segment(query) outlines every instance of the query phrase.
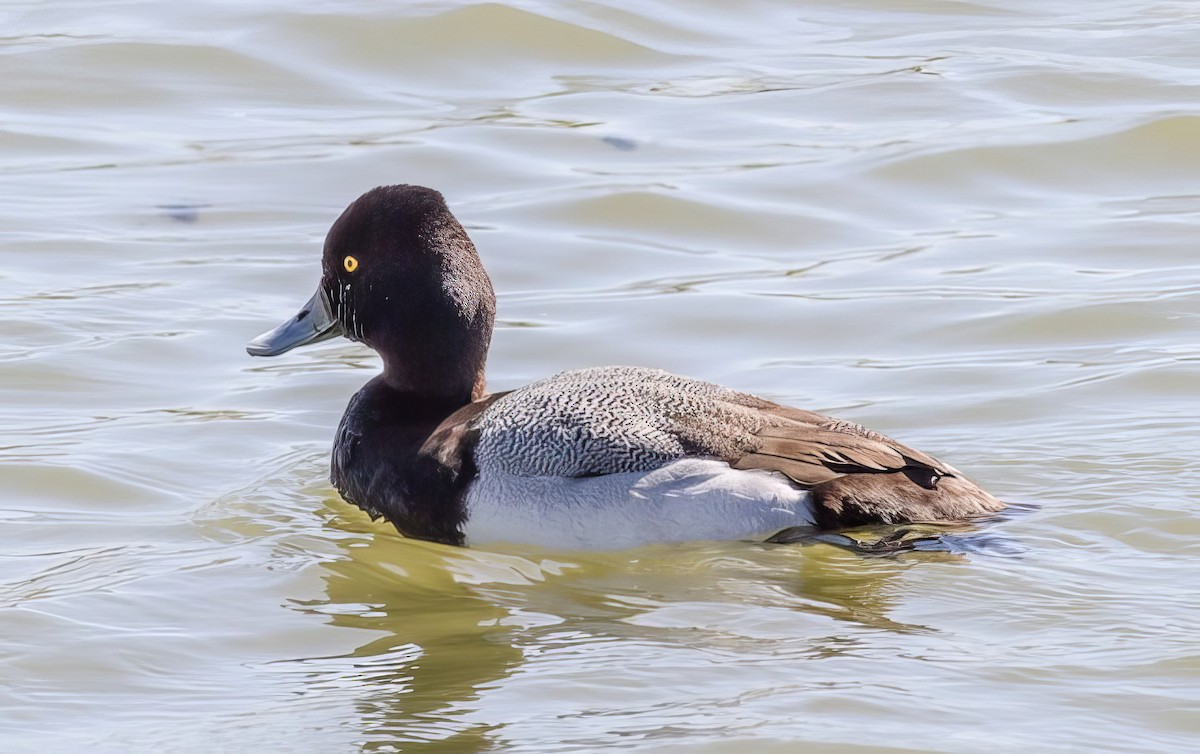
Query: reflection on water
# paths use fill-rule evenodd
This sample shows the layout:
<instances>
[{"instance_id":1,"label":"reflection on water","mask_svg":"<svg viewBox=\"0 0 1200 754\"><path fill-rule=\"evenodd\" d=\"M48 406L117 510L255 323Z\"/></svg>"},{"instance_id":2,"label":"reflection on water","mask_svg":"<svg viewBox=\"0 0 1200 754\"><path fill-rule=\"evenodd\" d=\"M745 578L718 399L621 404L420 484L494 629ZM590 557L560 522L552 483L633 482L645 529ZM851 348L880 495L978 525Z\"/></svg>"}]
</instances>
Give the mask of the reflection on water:
<instances>
[{"instance_id":1,"label":"reflection on water","mask_svg":"<svg viewBox=\"0 0 1200 754\"><path fill-rule=\"evenodd\" d=\"M378 637L340 658L304 661L311 669L308 693L320 694L328 687L347 689L353 697L368 749L388 750L407 741L441 741L446 751L479 749L491 727L467 719L466 711L486 687L506 678L524 659L514 640L517 628L505 624L508 612L455 580L443 567L453 558L432 551L428 560L405 560L405 567L395 565L393 560L372 561L390 549L372 545L360 548L347 548L348 559L328 563L328 601L306 607L317 613L329 615L333 625L367 630ZM361 612L345 612L348 605Z\"/></svg>"},{"instance_id":2,"label":"reflection on water","mask_svg":"<svg viewBox=\"0 0 1200 754\"><path fill-rule=\"evenodd\" d=\"M1192 751L1200 728L1195 644L1200 433L1196 425L1200 131L1194 56L1200 16L1189 3L780 3L291 3L14 2L6 4L0 88L0 309L3 313L0 432L0 608L8 650L0 655L0 750L215 751L751 751ZM860 421L946 458L1004 498L1037 507L969 532L858 532L791 544L707 543L600 554L456 550L404 540L336 499L325 478L330 438L349 396L379 368L376 357L352 343L329 343L267 365L248 360L241 346L312 291L323 232L348 201L370 186L400 181L439 187L475 239L501 299L488 379L501 390L565 369L607 363L658 366Z\"/></svg>"},{"instance_id":3,"label":"reflection on water","mask_svg":"<svg viewBox=\"0 0 1200 754\"><path fill-rule=\"evenodd\" d=\"M361 522L347 524L362 534L342 541L338 556L323 562L324 598L295 602L297 609L340 626L366 631L375 637L345 655L289 661L305 669L303 694L318 697L349 695L359 716L365 750L404 750L406 742L439 751L476 751L523 743L511 740L505 726L539 708L548 711L532 717L572 718L589 746L605 741L607 719L616 713L574 708L562 702L588 693L571 685L577 675L608 692L653 678L656 666L671 667L671 656L684 651L757 678L769 669L840 659L851 661L896 649L881 637L922 635L942 642L938 627L894 619L891 614L906 598L903 577L907 569L941 563L955 568L968 565L963 555L942 550L868 559L844 545L694 544L615 553L587 553L465 550L400 539L385 528L365 528ZM692 717L686 704L660 702L656 708ZM497 699L506 688L519 688L517 702ZM852 689L871 684L866 680L835 682ZM1005 550L979 545L980 558ZM330 515L339 516L348 507L334 501ZM918 541L927 544L933 539L924 531Z\"/></svg>"},{"instance_id":4,"label":"reflection on water","mask_svg":"<svg viewBox=\"0 0 1200 754\"><path fill-rule=\"evenodd\" d=\"M574 673L583 665L611 681L606 648L615 641L650 665L658 652L681 648L728 657L758 657L777 662L830 657L863 648L840 627L842 620L864 629L904 632L932 630L889 620L889 583L906 565L899 563L868 569L857 563L832 578L830 565L848 556L833 551L816 554L702 545L613 556L554 553L539 561L512 554L458 550L386 536L349 543L342 558L326 562L328 599L298 606L335 624L380 634L344 657L301 660L309 675L306 693L324 694L335 688L353 693L369 749L388 750L407 741L438 742L445 751L473 750L505 738L497 721L486 722L478 712L488 694L513 674L543 680L566 661ZM823 629L802 639L753 622L707 626L703 623L736 606L740 611L758 605L763 611L796 613L799 625Z\"/></svg>"}]
</instances>

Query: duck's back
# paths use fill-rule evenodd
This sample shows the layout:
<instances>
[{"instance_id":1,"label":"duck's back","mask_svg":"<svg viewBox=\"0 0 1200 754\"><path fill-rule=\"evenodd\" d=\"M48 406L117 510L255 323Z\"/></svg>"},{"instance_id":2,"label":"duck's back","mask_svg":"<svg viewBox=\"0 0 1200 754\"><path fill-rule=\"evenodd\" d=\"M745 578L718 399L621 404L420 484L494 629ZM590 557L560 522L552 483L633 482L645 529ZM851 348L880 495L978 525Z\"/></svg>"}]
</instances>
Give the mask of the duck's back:
<instances>
[{"instance_id":1,"label":"duck's back","mask_svg":"<svg viewBox=\"0 0 1200 754\"><path fill-rule=\"evenodd\" d=\"M633 367L599 367L563 372L505 395L486 409L474 423L479 433L474 460L480 470L523 476L580 477L655 470L672 461L688 457L727 458L754 446L754 436L770 423L784 423L761 411L769 402L710 383L678 376L661 370Z\"/></svg>"}]
</instances>

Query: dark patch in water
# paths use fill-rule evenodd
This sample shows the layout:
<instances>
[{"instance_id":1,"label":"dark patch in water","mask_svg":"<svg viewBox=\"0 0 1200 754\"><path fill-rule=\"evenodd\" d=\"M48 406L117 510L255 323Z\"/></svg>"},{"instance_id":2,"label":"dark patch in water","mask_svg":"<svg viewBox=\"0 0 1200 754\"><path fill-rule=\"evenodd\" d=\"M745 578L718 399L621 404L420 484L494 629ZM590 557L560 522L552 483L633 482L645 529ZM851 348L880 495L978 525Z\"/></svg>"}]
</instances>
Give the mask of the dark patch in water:
<instances>
[{"instance_id":1,"label":"dark patch in water","mask_svg":"<svg viewBox=\"0 0 1200 754\"><path fill-rule=\"evenodd\" d=\"M211 206L207 204L174 203L168 204L156 205L156 208L162 210L168 217L179 222L188 223L193 223L197 221L199 216L199 210Z\"/></svg>"},{"instance_id":2,"label":"dark patch in water","mask_svg":"<svg viewBox=\"0 0 1200 754\"><path fill-rule=\"evenodd\" d=\"M632 151L636 149L638 145L634 140L622 137L612 136L604 136L601 141L622 151Z\"/></svg>"}]
</instances>

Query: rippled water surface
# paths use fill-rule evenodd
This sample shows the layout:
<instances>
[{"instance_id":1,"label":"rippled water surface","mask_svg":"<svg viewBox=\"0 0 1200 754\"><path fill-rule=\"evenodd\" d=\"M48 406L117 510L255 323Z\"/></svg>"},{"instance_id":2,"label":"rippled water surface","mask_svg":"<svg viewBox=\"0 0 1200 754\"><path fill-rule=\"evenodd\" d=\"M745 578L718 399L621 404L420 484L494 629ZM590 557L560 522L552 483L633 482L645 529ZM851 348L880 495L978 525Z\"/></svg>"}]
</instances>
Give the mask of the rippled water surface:
<instances>
[{"instance_id":1,"label":"rippled water surface","mask_svg":"<svg viewBox=\"0 0 1200 754\"><path fill-rule=\"evenodd\" d=\"M1200 428L1200 269L1200 6L1193 2L566 2L128 2L9 0L0 11L0 304L3 308L0 535L0 747L5 751L337 751L956 752L1195 751L1200 744ZM601 553L463 550L405 540L341 501L325 479L329 442L348 396L379 367L374 354L342 340L269 361L249 359L242 344L295 310L313 289L324 230L363 189L400 181L439 187L474 237L499 292L499 325L490 360L491 386L503 390L568 367L615 363L659 366L860 421L949 459L1004 498L1034 507L942 550L869 558L830 544L705 543Z\"/></svg>"}]
</instances>

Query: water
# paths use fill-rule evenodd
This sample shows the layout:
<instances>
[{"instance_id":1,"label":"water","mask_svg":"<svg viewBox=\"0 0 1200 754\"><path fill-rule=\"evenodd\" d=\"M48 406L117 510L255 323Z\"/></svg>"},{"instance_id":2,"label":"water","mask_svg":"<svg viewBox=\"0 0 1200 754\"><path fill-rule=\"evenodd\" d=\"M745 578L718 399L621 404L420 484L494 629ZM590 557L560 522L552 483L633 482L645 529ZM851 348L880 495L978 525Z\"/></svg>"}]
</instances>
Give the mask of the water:
<instances>
[{"instance_id":1,"label":"water","mask_svg":"<svg viewBox=\"0 0 1200 754\"><path fill-rule=\"evenodd\" d=\"M1200 199L1200 10L1191 2L662 2L646 3L126 2L9 0L0 11L0 303L3 307L0 538L0 748L6 751L483 751L812 752L1193 751L1200 743L1198 326ZM561 369L598 364L655 365L860 421L951 460L1003 498L1037 506L945 551L866 558L829 544L793 547L717 542L593 554L515 549L473 552L405 540L340 501L325 480L330 436L350 394L378 368L372 353L340 341L264 362L245 356L243 342L290 314L313 290L322 235L344 205L370 186L397 181L437 186L473 235L499 292L499 325L489 365L493 389L511 388Z\"/></svg>"}]
</instances>

